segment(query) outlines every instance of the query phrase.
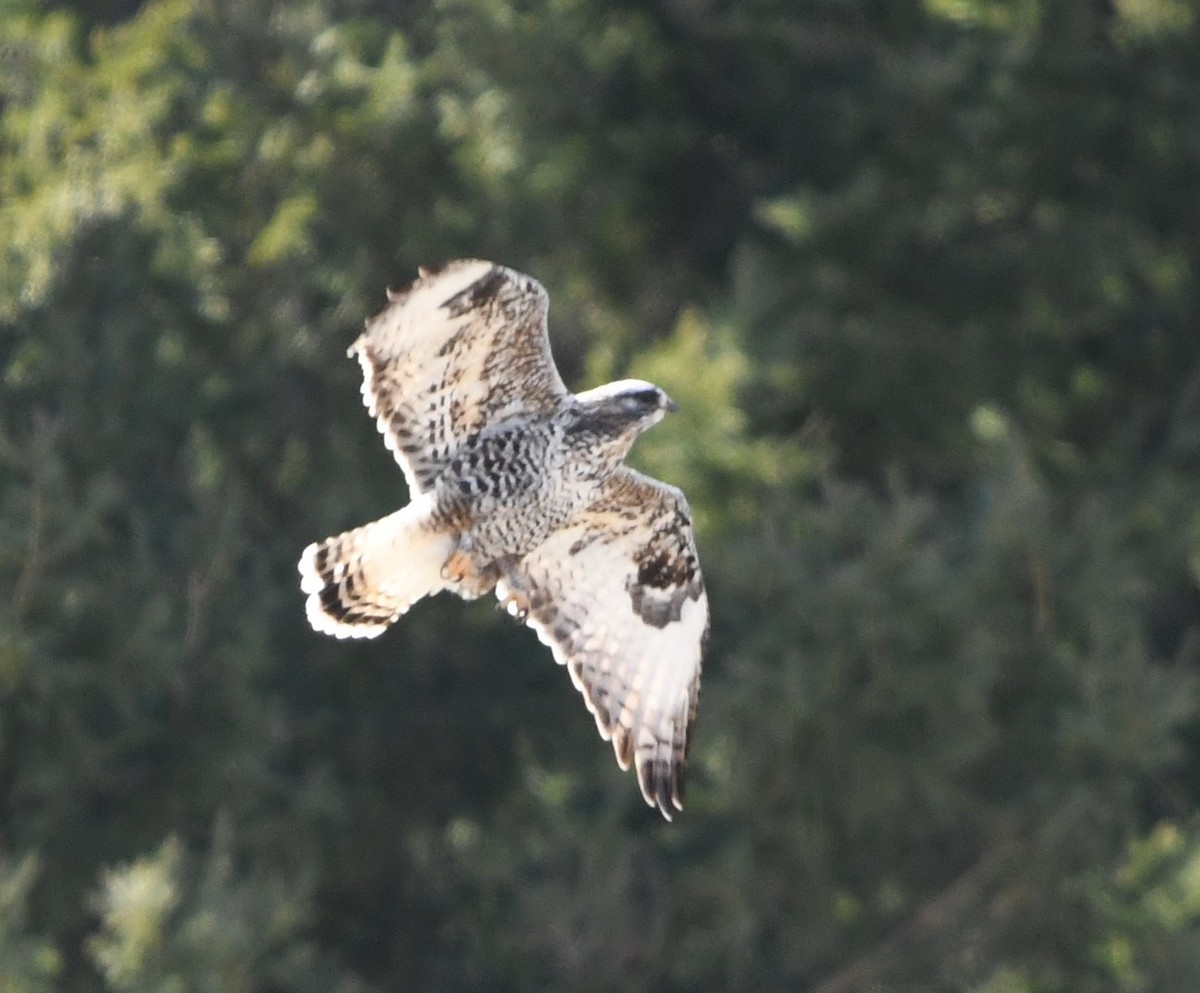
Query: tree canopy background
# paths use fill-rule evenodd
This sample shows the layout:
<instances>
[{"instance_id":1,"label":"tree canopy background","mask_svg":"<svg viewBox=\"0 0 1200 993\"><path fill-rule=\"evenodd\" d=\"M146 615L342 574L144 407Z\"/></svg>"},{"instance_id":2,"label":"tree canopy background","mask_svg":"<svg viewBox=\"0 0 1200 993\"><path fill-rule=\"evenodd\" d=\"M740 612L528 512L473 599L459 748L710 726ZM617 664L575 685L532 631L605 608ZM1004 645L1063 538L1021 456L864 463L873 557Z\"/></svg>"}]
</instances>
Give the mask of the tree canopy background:
<instances>
[{"instance_id":1,"label":"tree canopy background","mask_svg":"<svg viewBox=\"0 0 1200 993\"><path fill-rule=\"evenodd\" d=\"M132 991L809 990L815 993L1190 993L1200 986L1200 10L1194 0L750 0L436 0L103 0L4 0L0 39L0 990ZM396 508L404 484L359 403L357 366L342 356L364 318L422 264L465 255L493 258L537 276L551 292L553 349L572 387L627 373L659 381L684 408L638 444L637 464L685 487L695 510L715 617L684 815L668 826L645 808L548 651L484 604L426 601L377 643L341 644L308 631L294 563L307 542Z\"/></svg>"}]
</instances>

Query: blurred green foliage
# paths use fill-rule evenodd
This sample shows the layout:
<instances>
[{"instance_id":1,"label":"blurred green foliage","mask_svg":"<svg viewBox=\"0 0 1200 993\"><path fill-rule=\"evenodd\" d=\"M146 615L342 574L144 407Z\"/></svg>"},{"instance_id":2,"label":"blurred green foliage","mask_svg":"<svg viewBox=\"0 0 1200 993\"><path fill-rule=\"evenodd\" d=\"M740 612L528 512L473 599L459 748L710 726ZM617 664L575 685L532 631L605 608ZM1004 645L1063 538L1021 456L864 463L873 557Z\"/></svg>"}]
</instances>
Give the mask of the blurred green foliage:
<instances>
[{"instance_id":1,"label":"blurred green foliage","mask_svg":"<svg viewBox=\"0 0 1200 993\"><path fill-rule=\"evenodd\" d=\"M600 3L595 0L103 0L8 0L0 19L0 991L773 990L831 993L1190 993L1200 985L1200 65L1200 17L1193 1L879 0ZM398 506L404 486L358 402L358 370L342 356L360 321L420 264L465 255L494 258L538 276L551 291L554 351L570 385L628 374L655 379L684 407L635 450L637 464L685 487L695 511L715 616L685 815L667 826L646 811L564 678L532 636L477 604L426 602L378 643L344 645L307 630L294 565L305 543Z\"/></svg>"}]
</instances>

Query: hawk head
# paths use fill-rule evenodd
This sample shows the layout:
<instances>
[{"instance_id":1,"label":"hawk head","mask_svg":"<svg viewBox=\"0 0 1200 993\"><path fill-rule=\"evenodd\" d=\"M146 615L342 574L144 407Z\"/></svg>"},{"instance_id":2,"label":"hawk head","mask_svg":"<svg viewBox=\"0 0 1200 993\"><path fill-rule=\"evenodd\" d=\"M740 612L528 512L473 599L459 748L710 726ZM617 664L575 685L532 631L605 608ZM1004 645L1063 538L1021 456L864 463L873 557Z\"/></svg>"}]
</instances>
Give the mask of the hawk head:
<instances>
[{"instance_id":1,"label":"hawk head","mask_svg":"<svg viewBox=\"0 0 1200 993\"><path fill-rule=\"evenodd\" d=\"M575 421L569 430L592 434L608 440L623 441L627 449L638 435L659 422L669 412L678 411L678 405L660 388L644 380L625 379L577 394L575 398Z\"/></svg>"}]
</instances>

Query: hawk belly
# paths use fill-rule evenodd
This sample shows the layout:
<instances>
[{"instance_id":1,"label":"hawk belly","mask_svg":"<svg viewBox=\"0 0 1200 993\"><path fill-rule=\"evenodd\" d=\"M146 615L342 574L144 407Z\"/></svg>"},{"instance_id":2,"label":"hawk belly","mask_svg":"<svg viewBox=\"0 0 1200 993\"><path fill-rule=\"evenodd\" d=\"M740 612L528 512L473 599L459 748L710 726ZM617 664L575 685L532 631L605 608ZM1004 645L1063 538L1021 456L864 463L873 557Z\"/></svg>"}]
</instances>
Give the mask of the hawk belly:
<instances>
[{"instance_id":1,"label":"hawk belly","mask_svg":"<svg viewBox=\"0 0 1200 993\"><path fill-rule=\"evenodd\" d=\"M459 547L480 573L528 554L597 498L604 480L594 471L579 473L561 432L551 426L521 423L486 432L471 440L452 460L436 484L437 503L443 517L458 523Z\"/></svg>"}]
</instances>

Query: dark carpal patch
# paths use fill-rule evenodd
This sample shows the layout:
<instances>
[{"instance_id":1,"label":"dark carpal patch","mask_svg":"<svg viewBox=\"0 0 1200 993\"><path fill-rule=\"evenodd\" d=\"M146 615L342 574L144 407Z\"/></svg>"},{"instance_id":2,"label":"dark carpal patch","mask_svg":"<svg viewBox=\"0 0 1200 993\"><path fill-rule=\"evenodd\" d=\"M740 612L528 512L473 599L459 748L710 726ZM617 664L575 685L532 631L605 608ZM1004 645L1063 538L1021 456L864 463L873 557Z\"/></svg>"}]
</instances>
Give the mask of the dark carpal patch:
<instances>
[{"instance_id":1,"label":"dark carpal patch","mask_svg":"<svg viewBox=\"0 0 1200 993\"><path fill-rule=\"evenodd\" d=\"M681 619L683 605L689 600L699 599L703 590L698 561L688 545L679 542L678 538L690 523L684 515L679 515L673 523L673 530L667 534L665 544L662 535L644 547L636 557L637 573L626 583L633 609L646 623L660 629Z\"/></svg>"},{"instance_id":2,"label":"dark carpal patch","mask_svg":"<svg viewBox=\"0 0 1200 993\"><path fill-rule=\"evenodd\" d=\"M651 543L635 558L638 567L637 578L638 584L659 589L666 589L690 584L698 572L698 561L688 548L666 548L659 544Z\"/></svg>"},{"instance_id":3,"label":"dark carpal patch","mask_svg":"<svg viewBox=\"0 0 1200 993\"><path fill-rule=\"evenodd\" d=\"M693 588L690 584L666 589L656 589L640 585L631 580L627 586L633 609L647 624L660 629L681 619L683 606L689 599L699 599L699 588Z\"/></svg>"}]
</instances>

